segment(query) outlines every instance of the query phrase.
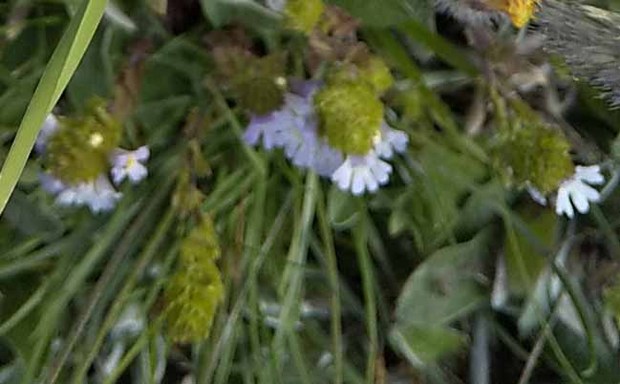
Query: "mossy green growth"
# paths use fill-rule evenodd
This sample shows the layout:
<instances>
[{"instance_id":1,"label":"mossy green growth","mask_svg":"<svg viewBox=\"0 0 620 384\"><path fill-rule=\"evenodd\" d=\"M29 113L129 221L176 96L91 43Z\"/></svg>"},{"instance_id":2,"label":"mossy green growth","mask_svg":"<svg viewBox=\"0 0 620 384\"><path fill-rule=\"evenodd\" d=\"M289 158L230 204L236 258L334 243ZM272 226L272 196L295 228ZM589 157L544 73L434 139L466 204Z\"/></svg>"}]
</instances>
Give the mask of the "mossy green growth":
<instances>
[{"instance_id":1,"label":"mossy green growth","mask_svg":"<svg viewBox=\"0 0 620 384\"><path fill-rule=\"evenodd\" d=\"M60 127L50 138L47 144L44 162L46 169L56 177L68 184L76 184L93 180L103 173L106 173L109 167L108 158L111 151L119 145L122 132L121 124L109 115L103 107L94 107L87 116L76 118L64 118L60 120Z\"/></svg>"},{"instance_id":2,"label":"mossy green growth","mask_svg":"<svg viewBox=\"0 0 620 384\"><path fill-rule=\"evenodd\" d=\"M284 10L285 23L288 28L302 32L307 34L311 32L320 20L325 8L325 5L322 0L287 0Z\"/></svg>"},{"instance_id":3,"label":"mossy green growth","mask_svg":"<svg viewBox=\"0 0 620 384\"><path fill-rule=\"evenodd\" d=\"M389 68L383 60L376 56L371 56L358 65L359 71L359 75L364 81L368 82L379 95L385 93L388 89L392 87L394 83L394 79Z\"/></svg>"},{"instance_id":4,"label":"mossy green growth","mask_svg":"<svg viewBox=\"0 0 620 384\"><path fill-rule=\"evenodd\" d=\"M547 194L557 189L561 182L571 176L574 172L574 165L569 154L570 146L562 133L539 124L525 124L514 128L502 138L500 145L495 148L495 158L500 167L505 171L510 181L520 186L531 185L544 194Z\"/></svg>"},{"instance_id":5,"label":"mossy green growth","mask_svg":"<svg viewBox=\"0 0 620 384\"><path fill-rule=\"evenodd\" d=\"M331 146L351 155L365 155L372 149L375 139L379 134L384 112L384 107L373 88L367 83L361 80L351 81L342 80L330 83L316 94L314 101L321 125L321 132L327 139Z\"/></svg>"},{"instance_id":6,"label":"mossy green growth","mask_svg":"<svg viewBox=\"0 0 620 384\"><path fill-rule=\"evenodd\" d=\"M220 255L220 249L213 223L207 216L203 216L200 223L194 228L181 244L178 269L167 283L164 292L166 330L167 334L175 343L187 343L196 342L208 338L217 309L224 296L224 288L219 270L215 262Z\"/></svg>"},{"instance_id":7,"label":"mossy green growth","mask_svg":"<svg viewBox=\"0 0 620 384\"><path fill-rule=\"evenodd\" d=\"M278 108L282 105L286 88L286 57L281 54L274 54L259 58L253 58L247 61L246 66L241 69L233 80L233 87L240 105L246 109L257 115L264 115Z\"/></svg>"}]
</instances>

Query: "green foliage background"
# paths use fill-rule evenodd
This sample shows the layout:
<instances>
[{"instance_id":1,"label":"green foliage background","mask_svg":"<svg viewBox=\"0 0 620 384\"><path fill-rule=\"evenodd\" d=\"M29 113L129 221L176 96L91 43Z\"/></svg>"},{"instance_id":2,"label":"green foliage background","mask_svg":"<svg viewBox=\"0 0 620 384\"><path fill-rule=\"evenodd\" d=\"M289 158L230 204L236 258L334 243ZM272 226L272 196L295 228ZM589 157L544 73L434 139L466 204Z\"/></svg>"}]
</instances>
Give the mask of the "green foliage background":
<instances>
[{"instance_id":1,"label":"green foliage background","mask_svg":"<svg viewBox=\"0 0 620 384\"><path fill-rule=\"evenodd\" d=\"M543 89L558 94L575 89L576 103L556 120L573 135L574 155L580 162L604 164L610 182L601 205L593 205L590 213L571 221L556 216L552 207L537 206L522 191L507 185L492 163L493 134L502 125L501 106L512 105L507 93L493 93L510 82L500 72L508 59L469 46L452 20L435 16L432 3L422 0L332 0L361 20L360 37L389 64L398 82L386 99L390 124L409 133L411 148L394 162L395 176L390 186L371 196L353 198L315 175L297 170L279 153L248 148L240 139L248 116L229 100L216 76L213 58L203 40L206 32L241 24L266 52L285 50L298 54L306 48L304 39L282 30L279 16L253 0L208 0L169 3L166 15L155 1L122 1L109 8L90 43L64 32L83 23L95 28L98 2L15 0L0 4L0 159L12 165L8 147L27 131L22 154L28 154L41 121L60 97L57 109L67 115L83 113L87 100L95 95L128 106L123 147L134 148L146 143L151 149L148 179L135 188L123 187L124 197L113 212L96 216L84 209L60 209L39 186L40 159L31 156L0 220L0 383L93 382L177 383L188 377L198 383L385 383L412 382L435 383L610 383L620 381L618 330L619 194L613 187L620 175L616 140L620 119L584 82L573 83L560 64L554 82ZM197 192L198 210L212 218L222 255L217 260L224 291L209 337L189 344L168 338L162 292L179 269L178 251L197 220L183 212ZM469 132L469 112L479 96L484 112L493 117L480 135ZM145 324L136 332L117 333L119 321L131 306ZM498 28L498 46L512 48L523 36L504 24ZM516 103L539 118L550 113L539 100L524 97ZM123 346L119 362L108 372L101 367L117 345ZM70 81L69 74L82 52L66 53L73 40L87 50ZM620 9L620 2L597 2L600 7ZM517 72L532 64L526 60L517 62ZM3 178L0 191L11 189ZM182 14L177 25L172 12Z\"/></svg>"}]
</instances>

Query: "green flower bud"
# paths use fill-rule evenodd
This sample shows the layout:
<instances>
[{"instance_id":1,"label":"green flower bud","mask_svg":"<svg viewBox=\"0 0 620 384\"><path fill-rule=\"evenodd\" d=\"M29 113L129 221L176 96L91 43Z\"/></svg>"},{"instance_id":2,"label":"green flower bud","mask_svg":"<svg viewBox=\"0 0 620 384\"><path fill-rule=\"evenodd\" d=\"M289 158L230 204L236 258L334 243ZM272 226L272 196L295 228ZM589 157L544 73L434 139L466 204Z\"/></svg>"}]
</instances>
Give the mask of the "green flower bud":
<instances>
[{"instance_id":1,"label":"green flower bud","mask_svg":"<svg viewBox=\"0 0 620 384\"><path fill-rule=\"evenodd\" d=\"M282 104L284 100L284 88L281 86L283 78L258 77L249 79L238 84L237 91L239 96L238 100L240 105L257 115L264 115L279 108Z\"/></svg>"},{"instance_id":2,"label":"green flower bud","mask_svg":"<svg viewBox=\"0 0 620 384\"><path fill-rule=\"evenodd\" d=\"M506 171L510 180L520 186L524 186L528 183L544 194L547 194L557 189L561 182L571 176L574 172L574 166L569 153L570 145L560 132L537 124L535 125L526 125L519 127L503 138L501 144L496 148L495 156L500 167Z\"/></svg>"},{"instance_id":3,"label":"green flower bud","mask_svg":"<svg viewBox=\"0 0 620 384\"><path fill-rule=\"evenodd\" d=\"M317 93L314 100L321 124L321 133L325 135L330 145L342 151L346 154L361 155L368 153L372 149L374 140L379 134L384 112L384 108L373 88L363 81L343 81L328 85Z\"/></svg>"},{"instance_id":4,"label":"green flower bud","mask_svg":"<svg viewBox=\"0 0 620 384\"><path fill-rule=\"evenodd\" d=\"M389 68L382 59L376 56L371 56L358 66L360 77L370 84L377 93L378 94L382 94L390 88L394 83L394 79Z\"/></svg>"},{"instance_id":5,"label":"green flower bud","mask_svg":"<svg viewBox=\"0 0 620 384\"><path fill-rule=\"evenodd\" d=\"M233 87L240 105L246 109L257 115L264 115L278 108L282 105L286 88L286 79L285 75L286 63L286 56L280 53L276 53L260 58L253 58L247 61L247 65L232 79Z\"/></svg>"},{"instance_id":6,"label":"green flower bud","mask_svg":"<svg viewBox=\"0 0 620 384\"><path fill-rule=\"evenodd\" d=\"M75 184L94 180L101 174L106 172L108 168L108 156L111 150L117 147L120 141L121 133L121 125L103 111L99 110L95 114L76 119L61 119L59 130L49 138L44 163L46 168L56 177L69 184Z\"/></svg>"},{"instance_id":7,"label":"green flower bud","mask_svg":"<svg viewBox=\"0 0 620 384\"><path fill-rule=\"evenodd\" d=\"M284 10L285 22L288 28L305 33L310 33L318 23L323 13L325 6L322 0L287 0Z\"/></svg>"}]
</instances>

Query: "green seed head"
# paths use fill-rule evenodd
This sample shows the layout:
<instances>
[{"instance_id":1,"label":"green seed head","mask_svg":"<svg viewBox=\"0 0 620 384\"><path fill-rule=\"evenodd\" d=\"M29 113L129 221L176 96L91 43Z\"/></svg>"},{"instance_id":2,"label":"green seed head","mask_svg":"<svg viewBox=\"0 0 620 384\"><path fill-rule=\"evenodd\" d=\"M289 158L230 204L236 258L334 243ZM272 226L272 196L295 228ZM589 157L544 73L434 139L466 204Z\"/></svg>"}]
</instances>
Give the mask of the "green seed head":
<instances>
[{"instance_id":1,"label":"green seed head","mask_svg":"<svg viewBox=\"0 0 620 384\"><path fill-rule=\"evenodd\" d=\"M376 92L380 95L387 91L394 83L394 79L388 67L381 58L375 56L371 56L366 60L358 65L360 77L370 84Z\"/></svg>"},{"instance_id":2,"label":"green seed head","mask_svg":"<svg viewBox=\"0 0 620 384\"><path fill-rule=\"evenodd\" d=\"M241 106L253 113L257 115L264 115L278 108L282 105L286 88L286 57L284 54L276 53L260 58L255 58L249 59L232 80L233 88Z\"/></svg>"},{"instance_id":3,"label":"green seed head","mask_svg":"<svg viewBox=\"0 0 620 384\"><path fill-rule=\"evenodd\" d=\"M561 182L571 176L574 172L574 166L569 153L570 145L560 132L537 124L526 124L515 129L502 139L501 144L496 148L495 155L497 161L501 168L506 171L509 180L521 186L530 184L545 195L557 189Z\"/></svg>"},{"instance_id":4,"label":"green seed head","mask_svg":"<svg viewBox=\"0 0 620 384\"><path fill-rule=\"evenodd\" d=\"M328 85L317 93L314 100L321 124L321 132L327 139L330 145L342 151L346 154L361 155L368 153L372 149L374 140L380 132L384 109L373 88L363 81L343 81Z\"/></svg>"},{"instance_id":5,"label":"green seed head","mask_svg":"<svg viewBox=\"0 0 620 384\"><path fill-rule=\"evenodd\" d=\"M118 146L121 134L121 125L106 114L105 116L91 115L77 119L62 119L58 130L49 140L46 151L45 166L53 175L67 183L74 184L94 180L101 174L106 172L108 167L108 156L111 150Z\"/></svg>"}]
</instances>

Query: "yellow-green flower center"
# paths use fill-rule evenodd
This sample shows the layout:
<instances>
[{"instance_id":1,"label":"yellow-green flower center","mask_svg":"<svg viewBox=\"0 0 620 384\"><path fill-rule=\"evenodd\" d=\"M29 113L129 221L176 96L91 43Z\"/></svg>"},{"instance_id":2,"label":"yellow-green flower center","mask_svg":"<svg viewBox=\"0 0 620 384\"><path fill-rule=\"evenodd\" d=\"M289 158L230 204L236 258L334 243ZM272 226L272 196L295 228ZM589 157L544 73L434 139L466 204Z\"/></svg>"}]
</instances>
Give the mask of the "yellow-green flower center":
<instances>
[{"instance_id":1,"label":"yellow-green flower center","mask_svg":"<svg viewBox=\"0 0 620 384\"><path fill-rule=\"evenodd\" d=\"M557 189L561 182L571 176L574 172L574 166L569 153L570 145L560 132L538 125L527 125L515 130L506 136L496 150L495 155L500 165L507 173L512 182L522 186L529 183L543 194L547 194Z\"/></svg>"},{"instance_id":2,"label":"yellow-green flower center","mask_svg":"<svg viewBox=\"0 0 620 384\"><path fill-rule=\"evenodd\" d=\"M107 115L94 114L79 119L62 119L58 130L48 140L44 163L49 172L56 177L69 184L76 184L94 180L108 169L108 156L111 150L118 146L121 134L120 124Z\"/></svg>"},{"instance_id":3,"label":"yellow-green flower center","mask_svg":"<svg viewBox=\"0 0 620 384\"><path fill-rule=\"evenodd\" d=\"M372 148L375 137L380 133L380 129L383 118L384 108L373 89L368 83L361 81L342 81L327 86L318 92L314 100L316 108L321 124L320 128L321 132L327 139L331 146L340 150L346 154L363 155L369 152Z\"/></svg>"}]
</instances>

